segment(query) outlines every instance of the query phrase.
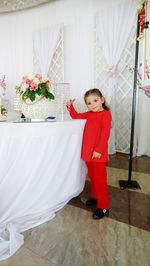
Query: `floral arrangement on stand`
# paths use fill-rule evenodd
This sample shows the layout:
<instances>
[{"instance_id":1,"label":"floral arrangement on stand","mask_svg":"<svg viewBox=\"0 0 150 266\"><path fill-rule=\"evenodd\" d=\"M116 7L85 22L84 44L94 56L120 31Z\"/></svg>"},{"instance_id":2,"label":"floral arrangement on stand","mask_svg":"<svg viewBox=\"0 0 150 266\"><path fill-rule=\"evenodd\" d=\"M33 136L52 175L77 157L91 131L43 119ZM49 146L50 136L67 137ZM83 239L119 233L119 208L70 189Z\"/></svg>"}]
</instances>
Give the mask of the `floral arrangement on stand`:
<instances>
[{"instance_id":1,"label":"floral arrangement on stand","mask_svg":"<svg viewBox=\"0 0 150 266\"><path fill-rule=\"evenodd\" d=\"M141 66L142 68L142 64L140 64L139 69L137 73L137 86L144 91L146 96L150 98L150 85L143 85L142 82L142 77L140 69ZM148 61L146 61L145 70L145 74L147 79L150 80L150 69L148 65ZM132 67L127 66L127 69L130 70L128 71L132 73L134 72L134 68Z\"/></svg>"},{"instance_id":2,"label":"floral arrangement on stand","mask_svg":"<svg viewBox=\"0 0 150 266\"><path fill-rule=\"evenodd\" d=\"M54 99L54 95L51 92L51 84L48 77L46 75L36 74L28 74L28 75L23 77L22 80L21 84L18 86L16 86L16 93L20 95L25 102L28 99L32 102L36 101L42 98L51 99L49 100Z\"/></svg>"},{"instance_id":3,"label":"floral arrangement on stand","mask_svg":"<svg viewBox=\"0 0 150 266\"><path fill-rule=\"evenodd\" d=\"M149 27L149 21L146 20L146 14L147 0L139 0L140 4L140 6L138 10L139 19L139 23L140 29L138 39L139 41L144 39L145 35L144 37L144 29L148 29Z\"/></svg>"},{"instance_id":4,"label":"floral arrangement on stand","mask_svg":"<svg viewBox=\"0 0 150 266\"><path fill-rule=\"evenodd\" d=\"M6 87L5 78L5 74L4 76L1 80L0 78L0 121L5 121L7 117L7 110L3 104L2 103L3 98L4 100Z\"/></svg>"},{"instance_id":5,"label":"floral arrangement on stand","mask_svg":"<svg viewBox=\"0 0 150 266\"><path fill-rule=\"evenodd\" d=\"M29 75L23 77L22 80L21 84L18 86L16 86L16 93L20 95L21 111L23 116L24 114L26 120L27 119L31 119L31 121L44 121L48 118L47 117L51 115L52 110L51 100L54 100L54 96L51 92L51 84L49 79L47 75L37 74L27 74Z\"/></svg>"}]
</instances>

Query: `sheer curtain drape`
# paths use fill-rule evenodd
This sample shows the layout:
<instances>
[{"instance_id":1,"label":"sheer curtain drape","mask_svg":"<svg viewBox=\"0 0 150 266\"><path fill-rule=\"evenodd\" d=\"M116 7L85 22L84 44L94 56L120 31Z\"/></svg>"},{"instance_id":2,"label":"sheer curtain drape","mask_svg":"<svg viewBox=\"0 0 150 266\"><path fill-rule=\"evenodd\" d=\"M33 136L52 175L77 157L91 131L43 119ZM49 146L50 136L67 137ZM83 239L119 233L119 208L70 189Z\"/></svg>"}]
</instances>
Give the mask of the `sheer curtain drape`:
<instances>
[{"instance_id":1,"label":"sheer curtain drape","mask_svg":"<svg viewBox=\"0 0 150 266\"><path fill-rule=\"evenodd\" d=\"M58 41L60 29L60 25L57 25L49 28L41 29L35 32L33 36L33 42L34 56L36 57L36 61L38 65L38 69L39 69L41 73L46 74L47 74L51 63L52 58L56 48ZM34 66L36 69L37 65Z\"/></svg>"},{"instance_id":2,"label":"sheer curtain drape","mask_svg":"<svg viewBox=\"0 0 150 266\"><path fill-rule=\"evenodd\" d=\"M147 97L143 91L139 89L138 100L138 102L136 114L136 155L138 156L145 155L150 156L150 125L149 127L150 121L150 98Z\"/></svg>"},{"instance_id":3,"label":"sheer curtain drape","mask_svg":"<svg viewBox=\"0 0 150 266\"><path fill-rule=\"evenodd\" d=\"M119 64L122 54L128 40L129 36L137 11L137 1L131 0L132 1L127 1L103 10L98 14L96 16L96 28L102 47L107 64L106 67L107 82L106 86L108 90L103 93L111 98L111 109L113 117L113 126L111 132L109 147L109 151L111 154L115 153L115 99L114 95L115 89L117 85L117 73L121 67Z\"/></svg>"},{"instance_id":4,"label":"sheer curtain drape","mask_svg":"<svg viewBox=\"0 0 150 266\"><path fill-rule=\"evenodd\" d=\"M145 155L150 156L150 108L150 99L149 97L145 95L144 91L143 91L139 89L138 94L137 108L136 115L136 128L135 126L136 134L136 155L138 156ZM146 41L146 48L145 46L146 52L145 50L146 55L145 56L147 60L147 64L150 72L150 48L149 50L150 44L150 29L149 29L147 30L146 31L146 40L143 40L144 42ZM147 20L150 21L150 1L148 1L147 6ZM143 52L142 49L143 44L141 40L140 45L140 50L141 54ZM141 57L139 59L139 64L142 60L143 61ZM149 85L150 83L150 78L149 80Z\"/></svg>"}]
</instances>

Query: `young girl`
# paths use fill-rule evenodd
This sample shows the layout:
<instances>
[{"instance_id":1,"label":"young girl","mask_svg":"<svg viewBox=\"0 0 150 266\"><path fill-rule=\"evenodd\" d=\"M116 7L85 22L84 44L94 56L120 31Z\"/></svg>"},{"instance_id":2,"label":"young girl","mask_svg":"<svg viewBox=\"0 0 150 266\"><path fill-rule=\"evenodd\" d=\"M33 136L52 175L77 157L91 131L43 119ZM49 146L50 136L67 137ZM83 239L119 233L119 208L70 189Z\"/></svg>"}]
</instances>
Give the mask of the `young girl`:
<instances>
[{"instance_id":1,"label":"young girl","mask_svg":"<svg viewBox=\"0 0 150 266\"><path fill-rule=\"evenodd\" d=\"M82 153L81 157L86 163L88 170L88 175L91 181L91 196L86 202L86 206L97 205L97 209L93 214L93 219L100 219L104 217L108 213L109 209L109 201L107 181L106 163L108 160L108 140L110 135L111 121L111 114L108 107L105 104L105 100L101 92L97 89L91 89L86 92L84 96L84 101L87 106L89 111L84 113L77 113L73 106L74 99L67 102L67 108L70 113L71 117L75 119L85 119L87 120L85 125L83 137L82 149Z\"/></svg>"}]
</instances>

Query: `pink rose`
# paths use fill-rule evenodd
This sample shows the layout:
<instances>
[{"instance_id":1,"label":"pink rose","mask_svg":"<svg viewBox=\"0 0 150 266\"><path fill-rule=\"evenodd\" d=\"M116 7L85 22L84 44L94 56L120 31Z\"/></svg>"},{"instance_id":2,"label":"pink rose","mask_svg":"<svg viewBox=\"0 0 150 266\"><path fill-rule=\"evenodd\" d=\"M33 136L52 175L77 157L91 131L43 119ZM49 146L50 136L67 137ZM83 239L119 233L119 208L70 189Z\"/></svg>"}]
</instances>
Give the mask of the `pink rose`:
<instances>
[{"instance_id":1,"label":"pink rose","mask_svg":"<svg viewBox=\"0 0 150 266\"><path fill-rule=\"evenodd\" d=\"M30 86L30 90L33 91L34 91L38 89L38 85L33 83L31 83Z\"/></svg>"},{"instance_id":2,"label":"pink rose","mask_svg":"<svg viewBox=\"0 0 150 266\"><path fill-rule=\"evenodd\" d=\"M26 83L27 84L30 86L31 82L32 81L28 79L25 81Z\"/></svg>"}]
</instances>

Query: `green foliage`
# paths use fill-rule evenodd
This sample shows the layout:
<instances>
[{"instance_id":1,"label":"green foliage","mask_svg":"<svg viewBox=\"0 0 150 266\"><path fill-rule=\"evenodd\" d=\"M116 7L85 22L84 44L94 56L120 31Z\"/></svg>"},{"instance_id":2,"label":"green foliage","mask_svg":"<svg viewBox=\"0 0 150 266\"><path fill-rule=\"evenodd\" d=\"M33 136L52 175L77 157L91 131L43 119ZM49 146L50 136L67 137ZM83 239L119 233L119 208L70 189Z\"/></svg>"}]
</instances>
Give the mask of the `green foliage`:
<instances>
[{"instance_id":1,"label":"green foliage","mask_svg":"<svg viewBox=\"0 0 150 266\"><path fill-rule=\"evenodd\" d=\"M20 86L16 86L16 94L17 92L20 96L22 95L23 100L30 99L32 101L34 101L36 99L36 95L45 97L46 98L52 100L54 100L55 97L54 96L50 91L50 89L47 83L41 83L37 86L39 87L35 90L30 90L29 86L24 92L22 91Z\"/></svg>"},{"instance_id":2,"label":"green foliage","mask_svg":"<svg viewBox=\"0 0 150 266\"><path fill-rule=\"evenodd\" d=\"M0 107L0 114L6 116L7 114L7 110L2 104Z\"/></svg>"}]
</instances>

